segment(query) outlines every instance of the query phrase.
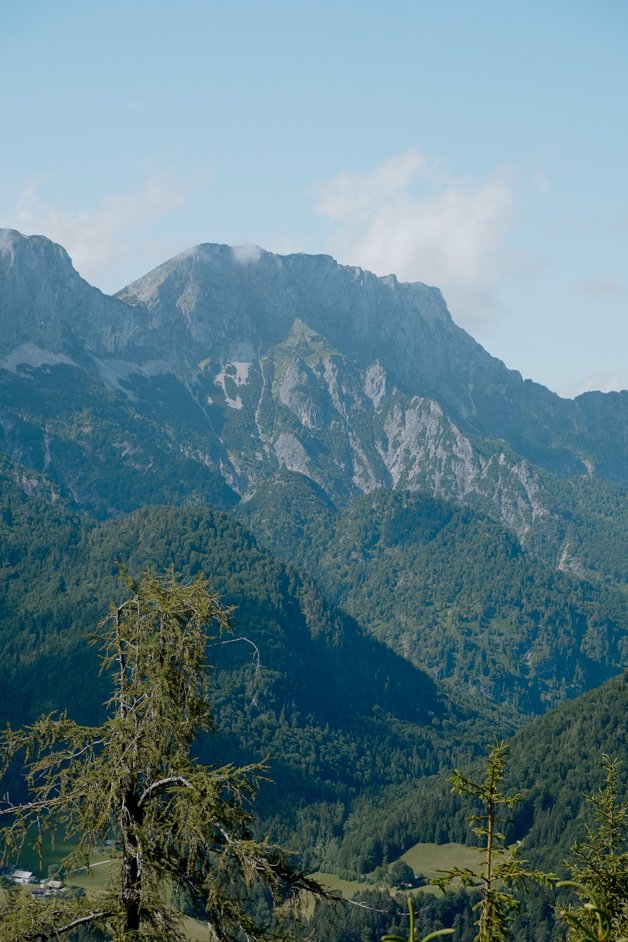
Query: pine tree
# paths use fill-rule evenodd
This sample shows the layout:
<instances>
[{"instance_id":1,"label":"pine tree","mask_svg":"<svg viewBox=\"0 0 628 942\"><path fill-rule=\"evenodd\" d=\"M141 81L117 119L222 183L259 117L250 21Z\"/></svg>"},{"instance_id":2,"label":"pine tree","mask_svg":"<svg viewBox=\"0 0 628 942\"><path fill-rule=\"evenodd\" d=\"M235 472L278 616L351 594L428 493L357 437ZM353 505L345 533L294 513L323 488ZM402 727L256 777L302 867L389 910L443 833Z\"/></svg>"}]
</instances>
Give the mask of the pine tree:
<instances>
[{"instance_id":1,"label":"pine tree","mask_svg":"<svg viewBox=\"0 0 628 942\"><path fill-rule=\"evenodd\" d=\"M519 856L519 844L507 848L504 834L501 829L507 821L504 814L519 802L520 794L509 795L500 790L505 768L506 743L499 743L493 747L488 756L484 781L476 781L455 770L452 776L452 792L469 795L481 803L482 813L471 817L474 834L483 841L479 851L483 860L480 869L454 868L432 882L444 889L454 880L459 880L466 886L480 888L481 898L474 908L478 909L477 931L473 942L504 942L507 938L509 922L519 903L511 891L516 888L526 888L530 882L549 884L554 880L553 875L529 869L526 861Z\"/></svg>"},{"instance_id":2,"label":"pine tree","mask_svg":"<svg viewBox=\"0 0 628 942\"><path fill-rule=\"evenodd\" d=\"M209 926L211 939L266 938L247 909L247 889L252 892L261 882L280 901L294 900L303 889L318 891L318 886L292 867L283 851L251 837L249 805L266 770L263 763L242 768L203 765L190 755L195 739L213 728L208 696L206 645L230 629L231 615L200 577L190 584L181 584L171 570L165 577L144 576L138 583L128 579L130 598L112 608L99 627L103 670L112 673L113 689L105 721L98 727L82 727L63 714L44 716L27 729L5 731L0 751L4 768L21 759L31 800L18 805L6 799L0 813L11 816L3 831L4 857L14 856L35 830L38 845L60 833L76 847L64 864L67 870L88 865L96 847L112 840L119 853L111 863L112 877L106 890L78 899L33 900L22 893L10 893L8 902L0 908L0 935L4 942L46 942L87 927L99 928L117 942L172 942L183 939L180 915L166 900L174 897L168 886L183 892Z\"/></svg>"},{"instance_id":3,"label":"pine tree","mask_svg":"<svg viewBox=\"0 0 628 942\"><path fill-rule=\"evenodd\" d=\"M396 934L388 934L381 937L381 942L432 942L434 939L453 934L454 930L450 928L439 929L431 932L419 939L415 924L414 902L410 895L407 900L409 913L409 931L407 939Z\"/></svg>"},{"instance_id":4,"label":"pine tree","mask_svg":"<svg viewBox=\"0 0 628 942\"><path fill-rule=\"evenodd\" d=\"M603 755L602 766L605 773L605 785L588 799L593 808L593 827L588 825L585 840L574 845L567 863L572 878L557 885L574 887L583 900L582 905L560 908L559 914L569 927L569 942L625 942L628 935L628 805L619 800L618 775L619 760Z\"/></svg>"}]
</instances>

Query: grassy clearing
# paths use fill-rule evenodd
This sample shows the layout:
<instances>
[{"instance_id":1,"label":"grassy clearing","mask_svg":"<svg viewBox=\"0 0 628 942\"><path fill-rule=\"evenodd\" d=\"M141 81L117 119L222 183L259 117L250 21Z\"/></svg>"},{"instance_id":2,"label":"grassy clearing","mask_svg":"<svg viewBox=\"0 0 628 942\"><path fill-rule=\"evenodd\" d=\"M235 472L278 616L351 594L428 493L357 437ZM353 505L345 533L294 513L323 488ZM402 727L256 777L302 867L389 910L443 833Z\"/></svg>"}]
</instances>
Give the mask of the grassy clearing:
<instances>
[{"instance_id":1,"label":"grassy clearing","mask_svg":"<svg viewBox=\"0 0 628 942\"><path fill-rule=\"evenodd\" d=\"M105 887L112 873L112 868L119 864L118 859L100 856L99 860L95 854L91 861L90 871L85 868L78 869L68 876L67 881L68 885L77 886L82 888L89 894L90 891L99 890Z\"/></svg>"},{"instance_id":2,"label":"grassy clearing","mask_svg":"<svg viewBox=\"0 0 628 942\"><path fill-rule=\"evenodd\" d=\"M478 849L455 843L441 844L417 843L402 855L400 859L407 863L417 873L423 873L430 879L439 875L439 871L446 870L455 867L466 868L476 868L479 862Z\"/></svg>"},{"instance_id":3,"label":"grassy clearing","mask_svg":"<svg viewBox=\"0 0 628 942\"><path fill-rule=\"evenodd\" d=\"M308 875L319 883L327 890L338 893L346 898L351 898L355 893L373 888L374 884L365 882L348 880L343 879L333 874L318 871Z\"/></svg>"},{"instance_id":4,"label":"grassy clearing","mask_svg":"<svg viewBox=\"0 0 628 942\"><path fill-rule=\"evenodd\" d=\"M441 871L456 867L477 868L479 856L476 848L456 843L443 844L417 843L399 858L408 864L416 874L421 873L429 879L439 876ZM319 871L310 875L329 890L350 899L358 892L370 889L390 889L382 882L369 882L346 880L335 875ZM413 893L438 893L437 888L427 885L411 891Z\"/></svg>"},{"instance_id":5,"label":"grassy clearing","mask_svg":"<svg viewBox=\"0 0 628 942\"><path fill-rule=\"evenodd\" d=\"M212 937L210 933L208 925L200 922L186 915L183 919L183 928L189 942L208 942Z\"/></svg>"},{"instance_id":6,"label":"grassy clearing","mask_svg":"<svg viewBox=\"0 0 628 942\"><path fill-rule=\"evenodd\" d=\"M64 859L75 851L77 845L58 840L52 848L49 844L43 849L41 861L36 851L29 847L25 846L20 853L19 866L23 869L32 871L38 879L46 879L51 872L50 868L62 864ZM96 850L91 856L90 862L91 870L82 867L72 872L68 872L64 882L68 885L81 887L87 892L101 889L106 883L112 868L117 862L104 848L102 851Z\"/></svg>"}]
</instances>

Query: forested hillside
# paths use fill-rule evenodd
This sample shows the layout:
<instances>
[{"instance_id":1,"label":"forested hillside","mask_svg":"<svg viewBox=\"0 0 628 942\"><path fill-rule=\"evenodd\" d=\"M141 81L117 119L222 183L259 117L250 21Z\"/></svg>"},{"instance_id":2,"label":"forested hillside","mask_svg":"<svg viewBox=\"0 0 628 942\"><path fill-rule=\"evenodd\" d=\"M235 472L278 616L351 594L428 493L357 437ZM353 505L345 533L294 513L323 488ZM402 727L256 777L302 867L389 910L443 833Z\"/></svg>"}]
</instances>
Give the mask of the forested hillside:
<instances>
[{"instance_id":1,"label":"forested hillside","mask_svg":"<svg viewBox=\"0 0 628 942\"><path fill-rule=\"evenodd\" d=\"M472 757L489 734L489 720L480 710L461 711L427 674L364 632L352 619L331 606L312 582L259 548L253 537L229 516L203 508L148 508L116 521L98 524L21 490L7 474L2 477L0 561L0 591L5 601L1 616L3 719L20 724L50 709L64 709L81 722L97 720L108 691L104 678L98 680L96 655L87 637L121 591L116 560L135 573L174 565L187 578L203 572L226 603L235 605L236 635L246 637L257 649L244 641L212 650L213 703L218 735L204 744L204 754L226 761L244 762L270 755L271 775L282 787L264 789L259 810L275 832L317 864L328 856L327 841L340 837L344 820L358 795L375 794L382 786L435 772L441 766Z\"/></svg>"},{"instance_id":2,"label":"forested hillside","mask_svg":"<svg viewBox=\"0 0 628 942\"><path fill-rule=\"evenodd\" d=\"M511 814L512 820L506 835L508 841L523 840L525 855L538 865L559 871L572 843L583 837L585 821L590 818L586 799L602 783L601 754L623 758L628 748L628 674L624 673L595 690L528 723L510 739L504 784L507 790L522 792L522 800ZM339 859L349 871L364 873L395 859L417 841L443 843L450 842L475 843L468 820L477 810L469 800L452 794L447 773L392 788L382 794L375 811L372 803L355 809L347 823ZM624 792L628 784L628 768L625 762L620 767L620 779ZM483 764L479 761L467 768L468 774L479 775Z\"/></svg>"},{"instance_id":3,"label":"forested hillside","mask_svg":"<svg viewBox=\"0 0 628 942\"><path fill-rule=\"evenodd\" d=\"M509 704L515 713L539 712L598 684L621 669L627 655L628 599L619 586L564 569L549 569L509 531L484 514L421 494L399 491L378 491L353 501L339 512L313 484L298 476L285 475L272 487L266 486L237 510L242 519L284 559L293 559L314 576L330 598L391 647L435 677L447 681L451 689L494 704ZM613 558L623 560L617 545Z\"/></svg>"},{"instance_id":4,"label":"forested hillside","mask_svg":"<svg viewBox=\"0 0 628 942\"><path fill-rule=\"evenodd\" d=\"M606 785L603 756L625 757L628 744L628 674L623 675L530 723L509 741L502 793L521 797L508 814L511 820L505 830L505 842L511 846L520 841L519 854L546 873L551 872L564 879L572 873L574 844L594 840L601 824L594 819L601 791ZM390 869L385 866L417 842L454 843L448 857L455 865L480 867L481 853L473 865L454 850L461 843L481 845L483 840L472 830L479 822L470 818L486 811L466 795L452 794L450 777L444 774L383 791L378 802L358 805L348 820L338 858L345 866L344 874L381 874ZM393 903L386 892L374 887L355 896L356 907L341 915L320 903L311 922L316 932L348 942L374 938L394 927L402 937L407 923L403 917L404 898L398 895ZM517 893L519 904L506 937L513 942L560 942L566 938L566 924L557 917L557 910L566 903L565 890L528 884L529 892ZM441 926L454 927L454 939L469 942L475 937L477 912L471 911L478 895L455 888L445 896L419 893L414 899L418 932L425 934ZM606 865L608 854L627 854L625 818L622 814L628 792L628 768L620 758L617 768L616 820L607 823L606 840L613 831L615 845L600 850L599 866ZM481 781L486 771L486 760L478 761L462 770L473 779Z\"/></svg>"}]
</instances>

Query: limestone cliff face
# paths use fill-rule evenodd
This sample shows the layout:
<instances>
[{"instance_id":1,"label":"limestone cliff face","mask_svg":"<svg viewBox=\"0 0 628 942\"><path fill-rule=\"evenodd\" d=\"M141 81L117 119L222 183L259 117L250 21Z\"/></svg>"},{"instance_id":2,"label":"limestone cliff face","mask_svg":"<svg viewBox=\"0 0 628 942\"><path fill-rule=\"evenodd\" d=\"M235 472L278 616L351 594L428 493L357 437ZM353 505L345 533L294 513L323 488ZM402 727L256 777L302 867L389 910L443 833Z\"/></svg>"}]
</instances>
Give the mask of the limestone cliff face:
<instances>
[{"instance_id":1,"label":"limestone cliff face","mask_svg":"<svg viewBox=\"0 0 628 942\"><path fill-rule=\"evenodd\" d=\"M119 298L149 310L151 329L171 343L182 370L181 354L185 349L188 363L207 355L229 362L245 359L242 349L260 358L266 350L286 341L297 319L363 370L372 369L377 362L404 394L434 400L457 425L468 433L507 441L523 457L560 475L596 473L597 466L605 476L626 480L628 463L628 392L600 408L584 396L575 401L565 400L504 366L454 323L439 290L425 285L399 283L394 276L379 278L361 269L339 265L329 256L292 255L283 257L259 250L243 253L223 245L201 245L162 265L121 292ZM620 453L600 446L593 416L601 411L620 429Z\"/></svg>"},{"instance_id":2,"label":"limestone cliff face","mask_svg":"<svg viewBox=\"0 0 628 942\"><path fill-rule=\"evenodd\" d=\"M433 399L405 394L395 385L378 362L362 369L352 360L327 347L321 336L309 332L309 347L303 351L304 326L247 371L256 382L238 387L238 414L233 412L233 423L247 424L246 444L225 458L232 466L232 483L245 499L261 481L282 467L311 477L336 501L380 488L399 487L498 509L498 516L523 537L534 518L544 515L543 490L534 469L523 460L506 456L502 450L486 452L474 445ZM243 451L257 454L257 461L242 462ZM226 407L234 409L236 401L224 394Z\"/></svg>"},{"instance_id":3,"label":"limestone cliff face","mask_svg":"<svg viewBox=\"0 0 628 942\"><path fill-rule=\"evenodd\" d=\"M310 477L337 503L381 487L403 487L476 504L524 536L533 523L551 511L539 468L567 474L626 476L627 397L569 402L508 370L454 324L439 290L420 284L404 284L336 263L329 256L279 256L259 250L236 250L224 245L201 245L165 263L111 299L79 278L64 250L41 236L27 238L9 229L0 238L0 377L7 394L0 405L0 445L17 461L71 483L78 500L95 500L97 488L79 486L106 440L128 482L167 460L182 468L176 486L184 493L197 473L211 476L244 500L283 467ZM37 396L60 396L67 416L52 423L43 405L37 413ZM72 416L83 410L98 420L78 423ZM87 441L97 428L101 444ZM109 500L102 514L114 510Z\"/></svg>"},{"instance_id":4,"label":"limestone cliff face","mask_svg":"<svg viewBox=\"0 0 628 942\"><path fill-rule=\"evenodd\" d=\"M25 344L53 354L82 356L86 352L108 355L133 348L145 333L145 311L133 309L105 295L82 279L73 267L70 258L62 247L41 236L26 237L13 230L0 230L0 355L8 353Z\"/></svg>"}]
</instances>

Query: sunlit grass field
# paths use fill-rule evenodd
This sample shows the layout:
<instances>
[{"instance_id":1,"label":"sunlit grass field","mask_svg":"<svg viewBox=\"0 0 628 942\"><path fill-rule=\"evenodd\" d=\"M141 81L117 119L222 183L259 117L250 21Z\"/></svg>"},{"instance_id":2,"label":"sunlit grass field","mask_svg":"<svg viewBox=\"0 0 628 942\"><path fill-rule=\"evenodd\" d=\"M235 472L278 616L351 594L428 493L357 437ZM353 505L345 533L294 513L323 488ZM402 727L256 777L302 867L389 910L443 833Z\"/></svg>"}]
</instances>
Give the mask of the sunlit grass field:
<instances>
[{"instance_id":1,"label":"sunlit grass field","mask_svg":"<svg viewBox=\"0 0 628 942\"><path fill-rule=\"evenodd\" d=\"M441 871L455 867L476 869L479 863L478 849L455 843L442 844L417 843L399 858L410 866L416 874L423 873L428 880L438 877ZM343 879L333 874L317 871L310 876L328 890L349 899L359 892L375 888L386 889L385 885L371 880L357 881ZM413 889L412 893L439 893L438 889L429 885Z\"/></svg>"},{"instance_id":2,"label":"sunlit grass field","mask_svg":"<svg viewBox=\"0 0 628 942\"><path fill-rule=\"evenodd\" d=\"M407 863L417 873L423 873L429 880L438 876L440 871L455 867L476 869L480 861L480 856L477 848L455 843L441 844L417 843L402 855L400 859Z\"/></svg>"}]
</instances>

